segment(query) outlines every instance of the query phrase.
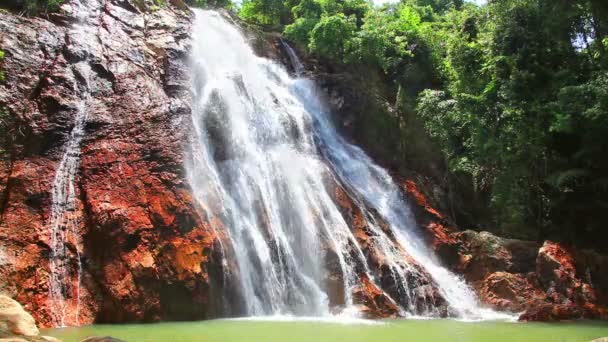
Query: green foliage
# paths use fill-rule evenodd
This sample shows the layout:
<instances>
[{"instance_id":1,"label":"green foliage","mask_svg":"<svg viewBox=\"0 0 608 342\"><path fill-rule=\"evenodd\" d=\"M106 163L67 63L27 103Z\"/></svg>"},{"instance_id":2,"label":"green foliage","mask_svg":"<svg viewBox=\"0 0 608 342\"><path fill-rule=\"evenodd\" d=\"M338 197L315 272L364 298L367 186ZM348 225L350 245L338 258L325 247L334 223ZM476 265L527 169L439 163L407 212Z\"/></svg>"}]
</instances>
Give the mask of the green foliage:
<instances>
[{"instance_id":1,"label":"green foliage","mask_svg":"<svg viewBox=\"0 0 608 342\"><path fill-rule=\"evenodd\" d=\"M319 21L319 19L311 18L305 18L298 18L291 24L286 26L284 30L285 37L292 41L296 42L301 45L306 46L310 40L310 36L312 31Z\"/></svg>"},{"instance_id":2,"label":"green foliage","mask_svg":"<svg viewBox=\"0 0 608 342\"><path fill-rule=\"evenodd\" d=\"M316 19L320 18L323 13L323 9L322 4L315 0L301 0L300 3L292 8L292 13L295 18L301 18Z\"/></svg>"},{"instance_id":3,"label":"green foliage","mask_svg":"<svg viewBox=\"0 0 608 342\"><path fill-rule=\"evenodd\" d=\"M307 46L309 42L312 31L319 21L323 13L322 4L315 0L301 0L299 4L292 8L292 13L295 19L293 23L286 26L284 30L284 33L287 38L303 46Z\"/></svg>"},{"instance_id":4,"label":"green foliage","mask_svg":"<svg viewBox=\"0 0 608 342\"><path fill-rule=\"evenodd\" d=\"M420 6L426 6L431 7L433 11L437 13L442 14L454 8L459 9L463 6L464 0L420 0L411 2L415 3Z\"/></svg>"},{"instance_id":5,"label":"green foliage","mask_svg":"<svg viewBox=\"0 0 608 342\"><path fill-rule=\"evenodd\" d=\"M598 236L608 237L608 231L602 233L608 220L600 215L608 205L608 126L608 8L603 0L510 0L490 1L482 6L460 0L403 0L397 4L375 6L365 0L245 0L240 15L250 21L282 28L286 37L326 62L382 74L386 85L386 100L396 102L397 112L377 111L362 119L366 126L366 140L379 141L404 163L404 146L412 145L412 141L400 141L411 136L412 127L423 127L441 151L450 171L472 182L477 195L490 212L495 230L508 235L527 238L560 238L575 241L591 241Z\"/></svg>"},{"instance_id":6,"label":"green foliage","mask_svg":"<svg viewBox=\"0 0 608 342\"><path fill-rule=\"evenodd\" d=\"M23 4L23 10L26 14L31 15L46 14L58 11L60 6L65 0L25 0Z\"/></svg>"},{"instance_id":7,"label":"green foliage","mask_svg":"<svg viewBox=\"0 0 608 342\"><path fill-rule=\"evenodd\" d=\"M231 0L186 0L186 3L191 6L201 8L220 8L233 9L234 5ZM167 0L156 0L154 1L161 2L165 2L165 4Z\"/></svg>"},{"instance_id":8,"label":"green foliage","mask_svg":"<svg viewBox=\"0 0 608 342\"><path fill-rule=\"evenodd\" d=\"M443 91L425 91L419 96L418 111L429 133L442 148L452 170L472 175L479 190L488 192L497 223L504 233L525 237L550 236L582 240L601 233L597 210L606 204L608 192L608 165L602 156L608 148L608 79L601 44L590 43L586 37L592 37L600 30L580 23L589 22L606 22L608 17L593 17L588 1L558 2L546 0L505 0L480 8L465 5L460 11L453 10L445 14L442 21L433 24L433 31L424 32L423 37L433 50L432 57L441 75ZM581 40L588 43L578 48ZM576 233L575 228L585 231Z\"/></svg>"},{"instance_id":9,"label":"green foliage","mask_svg":"<svg viewBox=\"0 0 608 342\"><path fill-rule=\"evenodd\" d=\"M288 11L281 0L244 0L239 11L239 16L245 20L254 23L270 26L276 26L281 24L281 19L285 12Z\"/></svg>"},{"instance_id":10,"label":"green foliage","mask_svg":"<svg viewBox=\"0 0 608 342\"><path fill-rule=\"evenodd\" d=\"M5 56L5 52L4 51L0 49L0 82L4 81L5 77L4 72L2 69L2 60L3 60Z\"/></svg>"},{"instance_id":11,"label":"green foliage","mask_svg":"<svg viewBox=\"0 0 608 342\"><path fill-rule=\"evenodd\" d=\"M154 4L149 7L149 10L152 11L157 11L161 9L167 5L166 0L154 0Z\"/></svg>"},{"instance_id":12,"label":"green foliage","mask_svg":"<svg viewBox=\"0 0 608 342\"><path fill-rule=\"evenodd\" d=\"M284 30L286 37L308 48L310 52L328 59L353 64L362 64L381 69L386 73L395 72L398 66L413 55L409 48L410 38L414 41L422 23L422 19L419 7L406 5L373 9L370 4L362 0L349 0L345 1L327 0L303 0L292 9L295 20L292 24L286 26Z\"/></svg>"},{"instance_id":13,"label":"green foliage","mask_svg":"<svg viewBox=\"0 0 608 342\"><path fill-rule=\"evenodd\" d=\"M356 24L352 17L349 18L342 14L322 17L320 21L315 25L310 35L309 49L314 53L334 59L341 60L345 55L349 40L353 37L356 29Z\"/></svg>"},{"instance_id":14,"label":"green foliage","mask_svg":"<svg viewBox=\"0 0 608 342\"><path fill-rule=\"evenodd\" d=\"M370 64L377 65L387 73L397 67L402 60L412 55L408 49L407 33L413 31L419 23L419 18L407 11L408 7L404 7L399 16L387 11L372 11L365 17L363 26L352 39L349 60L364 64Z\"/></svg>"},{"instance_id":15,"label":"green foliage","mask_svg":"<svg viewBox=\"0 0 608 342\"><path fill-rule=\"evenodd\" d=\"M0 158L5 158L6 156L6 152L5 148L8 138L9 127L9 123L10 117L8 113L4 108L0 107Z\"/></svg>"}]
</instances>

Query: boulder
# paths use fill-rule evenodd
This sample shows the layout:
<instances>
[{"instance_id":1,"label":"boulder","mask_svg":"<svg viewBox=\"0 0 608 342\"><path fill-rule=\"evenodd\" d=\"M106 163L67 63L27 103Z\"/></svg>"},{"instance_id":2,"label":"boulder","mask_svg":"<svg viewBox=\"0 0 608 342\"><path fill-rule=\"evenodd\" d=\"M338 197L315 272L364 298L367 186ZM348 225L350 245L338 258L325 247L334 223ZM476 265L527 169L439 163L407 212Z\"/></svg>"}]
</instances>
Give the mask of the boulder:
<instances>
[{"instance_id":1,"label":"boulder","mask_svg":"<svg viewBox=\"0 0 608 342\"><path fill-rule=\"evenodd\" d=\"M81 341L82 342L124 342L124 341L119 339L108 336L95 336L91 337L88 337Z\"/></svg>"},{"instance_id":2,"label":"boulder","mask_svg":"<svg viewBox=\"0 0 608 342\"><path fill-rule=\"evenodd\" d=\"M43 341L52 342L60 342L62 341L54 337L50 336L40 336L40 337Z\"/></svg>"},{"instance_id":3,"label":"boulder","mask_svg":"<svg viewBox=\"0 0 608 342\"><path fill-rule=\"evenodd\" d=\"M60 342L62 341L53 337L45 336L29 336L31 337L23 336L10 336L8 337L0 337L0 342Z\"/></svg>"},{"instance_id":4,"label":"boulder","mask_svg":"<svg viewBox=\"0 0 608 342\"><path fill-rule=\"evenodd\" d=\"M579 307L575 305L557 304L543 304L531 308L525 311L519 318L520 321L542 321L546 322L557 321L571 320L585 318L585 312Z\"/></svg>"},{"instance_id":5,"label":"boulder","mask_svg":"<svg viewBox=\"0 0 608 342\"><path fill-rule=\"evenodd\" d=\"M0 330L5 330L15 335L31 336L35 336L39 335L39 331L36 325L34 318L27 312L26 312L18 302L5 295L0 295Z\"/></svg>"},{"instance_id":6,"label":"boulder","mask_svg":"<svg viewBox=\"0 0 608 342\"><path fill-rule=\"evenodd\" d=\"M483 302L487 303L496 310L516 312L523 312L532 302L543 301L546 296L544 292L537 289L534 284L534 279L522 274L515 274L507 272L495 272L485 277L479 286L479 295Z\"/></svg>"}]
</instances>

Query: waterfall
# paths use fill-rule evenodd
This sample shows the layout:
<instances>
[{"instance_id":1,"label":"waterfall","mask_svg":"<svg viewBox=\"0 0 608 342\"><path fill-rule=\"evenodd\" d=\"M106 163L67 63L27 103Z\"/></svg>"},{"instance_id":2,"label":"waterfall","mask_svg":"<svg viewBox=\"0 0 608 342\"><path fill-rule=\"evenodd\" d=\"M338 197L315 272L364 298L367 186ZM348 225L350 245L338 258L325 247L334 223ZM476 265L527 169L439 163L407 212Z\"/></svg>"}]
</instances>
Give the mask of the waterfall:
<instances>
[{"instance_id":1,"label":"waterfall","mask_svg":"<svg viewBox=\"0 0 608 342\"><path fill-rule=\"evenodd\" d=\"M78 105L74 126L60 163L55 175L52 191L51 226L51 246L49 296L56 326L66 326L67 309L70 309L66 297L70 291L75 290L72 295L76 297L76 311L75 316L77 326L80 306L80 286L82 270L79 233L78 232L79 222L77 214L77 209L76 191L74 181L79 163L80 151L80 144L84 131L84 123L86 119L86 102L84 98ZM70 273L72 268L70 264L73 260L76 264L76 289L70 289L72 277ZM69 242L75 250L71 251L67 247Z\"/></svg>"},{"instance_id":2,"label":"waterfall","mask_svg":"<svg viewBox=\"0 0 608 342\"><path fill-rule=\"evenodd\" d=\"M186 168L190 185L206 216L219 218L224 224L230 251L223 256L234 258L245 315L294 315L325 316L335 312L331 302L343 312L356 311L354 293L366 282L383 291L388 301L398 306L403 314L433 316L439 315L433 293L424 293L424 274L428 275L456 317L485 318L491 311L480 308L472 291L462 280L441 266L415 232L415 222L401 191L386 171L377 165L360 149L346 142L334 128L312 80L290 77L284 68L270 60L256 56L239 29L218 12L195 9L191 58L192 123L194 134L188 154ZM364 246L355 235L335 198L335 186L342 187L365 218L368 238ZM298 76L304 68L294 51L283 41ZM339 289L330 290L329 282L336 273L339 279ZM376 269L378 260L383 261L382 271ZM328 259L332 260L332 271L328 269Z\"/></svg>"},{"instance_id":3,"label":"waterfall","mask_svg":"<svg viewBox=\"0 0 608 342\"><path fill-rule=\"evenodd\" d=\"M285 50L287 53L295 75L300 77L305 69L303 64L299 59L297 55L291 46L282 39L280 39L282 46Z\"/></svg>"},{"instance_id":4,"label":"waterfall","mask_svg":"<svg viewBox=\"0 0 608 342\"><path fill-rule=\"evenodd\" d=\"M73 89L77 97L75 108L74 122L60 162L55 174L52 186L52 199L50 223L50 247L49 304L54 324L61 327L68 325L79 325L82 268L81 251L79 210L75 180L80 162L80 146L85 133L85 125L88 114L88 108L91 101L90 81L91 75L90 61L96 37L94 26L89 22L98 16L100 4L95 0L72 1L74 15L77 20L68 32L69 50L78 60L72 67L74 77Z\"/></svg>"}]
</instances>

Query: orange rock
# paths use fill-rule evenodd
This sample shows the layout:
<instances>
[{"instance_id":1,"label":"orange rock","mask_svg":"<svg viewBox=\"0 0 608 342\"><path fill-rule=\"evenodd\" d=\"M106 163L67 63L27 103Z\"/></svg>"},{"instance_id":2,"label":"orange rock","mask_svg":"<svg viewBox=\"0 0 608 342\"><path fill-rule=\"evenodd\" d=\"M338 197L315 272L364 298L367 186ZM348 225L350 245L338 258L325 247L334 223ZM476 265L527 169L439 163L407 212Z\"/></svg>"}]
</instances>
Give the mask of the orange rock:
<instances>
[{"instance_id":1,"label":"orange rock","mask_svg":"<svg viewBox=\"0 0 608 342\"><path fill-rule=\"evenodd\" d=\"M407 193L408 193L414 198L417 205L422 207L429 213L435 216L439 219L444 219L445 217L434 208L430 204L426 198L423 194L418 188L415 182L411 180L407 180L403 182L403 187Z\"/></svg>"}]
</instances>

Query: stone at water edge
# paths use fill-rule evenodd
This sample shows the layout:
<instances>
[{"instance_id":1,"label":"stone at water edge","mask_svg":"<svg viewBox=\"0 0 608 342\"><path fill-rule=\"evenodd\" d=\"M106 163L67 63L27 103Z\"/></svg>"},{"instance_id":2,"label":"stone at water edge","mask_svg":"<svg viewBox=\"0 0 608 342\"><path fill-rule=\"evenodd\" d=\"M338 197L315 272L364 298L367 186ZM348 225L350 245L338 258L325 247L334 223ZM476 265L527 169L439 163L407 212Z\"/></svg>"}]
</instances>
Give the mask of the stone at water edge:
<instances>
[{"instance_id":1,"label":"stone at water edge","mask_svg":"<svg viewBox=\"0 0 608 342\"><path fill-rule=\"evenodd\" d=\"M608 337L604 337L596 339L595 339L589 342L608 342Z\"/></svg>"},{"instance_id":2,"label":"stone at water edge","mask_svg":"<svg viewBox=\"0 0 608 342\"><path fill-rule=\"evenodd\" d=\"M54 337L48 336L40 336L40 337L43 341L50 342L62 342L62 341Z\"/></svg>"},{"instance_id":3,"label":"stone at water edge","mask_svg":"<svg viewBox=\"0 0 608 342\"><path fill-rule=\"evenodd\" d=\"M15 335L30 336L38 336L39 332L34 319L28 312L26 312L18 302L5 295L0 295L0 329L5 329Z\"/></svg>"}]
</instances>

